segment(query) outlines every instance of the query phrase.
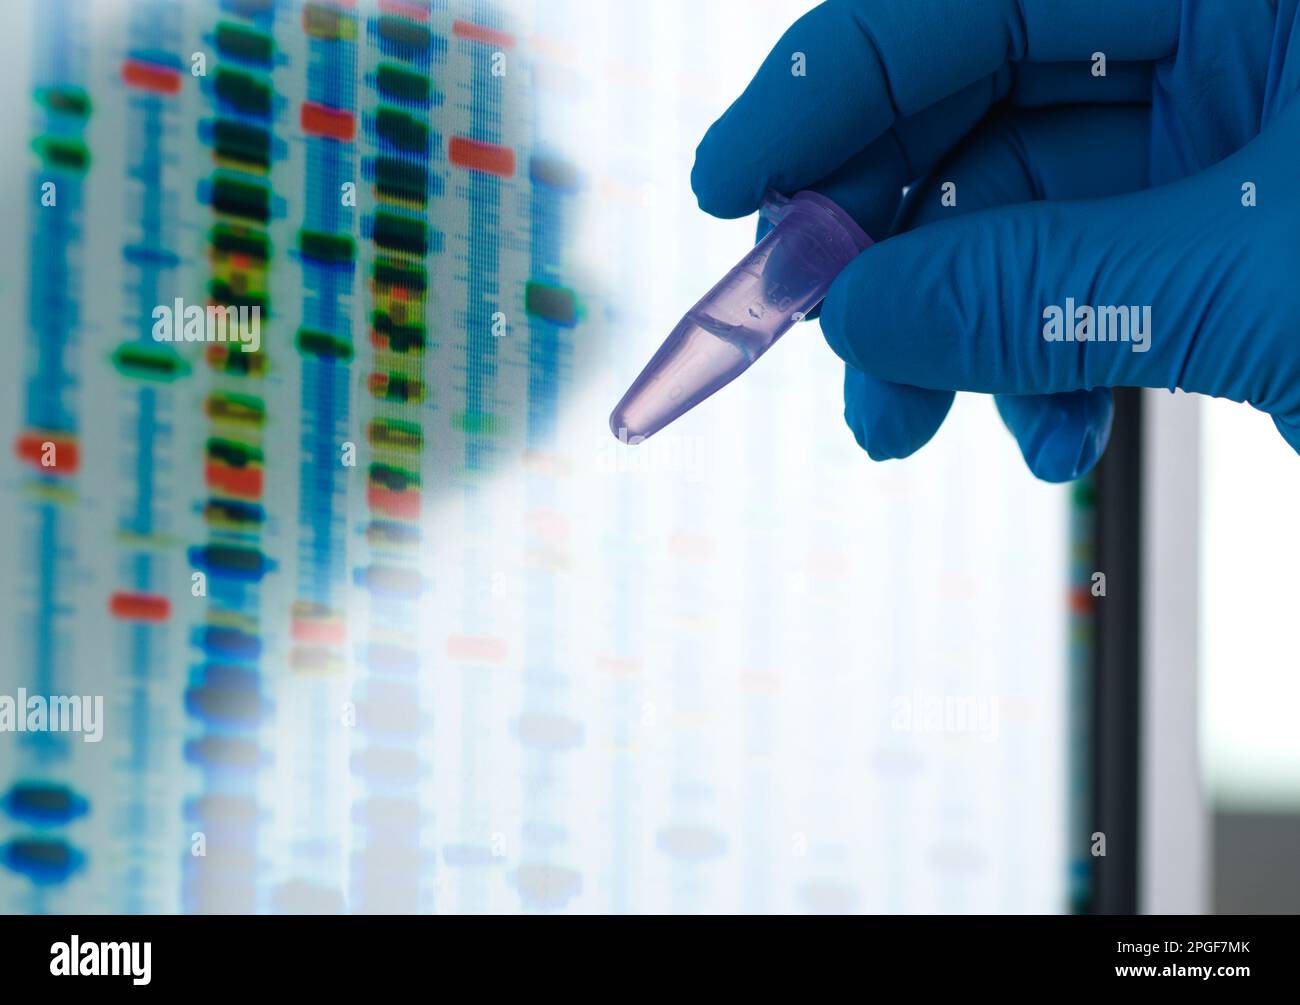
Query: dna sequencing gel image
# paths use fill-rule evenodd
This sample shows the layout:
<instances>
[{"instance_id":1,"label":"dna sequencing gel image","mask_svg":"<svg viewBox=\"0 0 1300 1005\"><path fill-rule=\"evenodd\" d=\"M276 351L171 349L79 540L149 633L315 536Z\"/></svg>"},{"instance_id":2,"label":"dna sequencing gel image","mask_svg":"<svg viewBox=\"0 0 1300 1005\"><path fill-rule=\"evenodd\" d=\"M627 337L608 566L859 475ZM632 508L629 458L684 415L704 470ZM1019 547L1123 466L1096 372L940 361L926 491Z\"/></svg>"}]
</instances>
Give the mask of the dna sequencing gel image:
<instances>
[{"instance_id":1,"label":"dna sequencing gel image","mask_svg":"<svg viewBox=\"0 0 1300 1005\"><path fill-rule=\"evenodd\" d=\"M1029 529L1066 538L1069 513L1059 490L1005 477L1018 459L974 460L996 417L981 414L906 470L870 468L841 440L817 435L841 378L801 334L788 335L750 380L634 451L609 438L608 408L686 307L746 247L740 231L699 219L680 165L747 63L709 40L741 30L719 4L444 0L19 0L7 11L0 129L4 129L0 461L0 910L10 913L394 913L1057 910L1068 895L1064 756L1051 741L1064 728L1067 565L1010 545ZM983 714L960 728L922 727L929 695L965 693ZM997 658L961 652L937 618L983 632ZM784 23L798 3L763 0L754 22ZM874 648L845 655L865 630Z\"/></svg>"}]
</instances>

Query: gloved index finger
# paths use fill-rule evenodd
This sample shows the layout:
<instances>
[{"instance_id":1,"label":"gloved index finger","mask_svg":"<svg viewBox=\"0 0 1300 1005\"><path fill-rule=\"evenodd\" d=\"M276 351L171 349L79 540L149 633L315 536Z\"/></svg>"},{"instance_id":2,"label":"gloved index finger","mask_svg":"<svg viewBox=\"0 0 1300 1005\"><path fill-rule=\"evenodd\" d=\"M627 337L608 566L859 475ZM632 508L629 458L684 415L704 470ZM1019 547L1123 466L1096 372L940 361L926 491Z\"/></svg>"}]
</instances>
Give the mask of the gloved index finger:
<instances>
[{"instance_id":1,"label":"gloved index finger","mask_svg":"<svg viewBox=\"0 0 1300 1005\"><path fill-rule=\"evenodd\" d=\"M1099 51L1109 61L1136 62L1160 59L1176 47L1180 0L914 0L828 0L799 19L782 37L740 97L708 131L698 149L691 182L702 209L718 217L735 218L755 212L769 188L789 193L811 186L886 132L895 122L995 73L1009 62L1090 60Z\"/></svg>"}]
</instances>

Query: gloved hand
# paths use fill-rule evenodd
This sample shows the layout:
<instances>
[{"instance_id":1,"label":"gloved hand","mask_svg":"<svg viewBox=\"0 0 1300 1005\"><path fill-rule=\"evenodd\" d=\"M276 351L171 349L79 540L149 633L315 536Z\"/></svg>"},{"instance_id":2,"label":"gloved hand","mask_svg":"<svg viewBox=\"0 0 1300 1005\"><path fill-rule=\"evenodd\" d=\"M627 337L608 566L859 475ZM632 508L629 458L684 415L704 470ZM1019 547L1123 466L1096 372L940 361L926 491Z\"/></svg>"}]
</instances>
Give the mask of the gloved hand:
<instances>
[{"instance_id":1,"label":"gloved hand","mask_svg":"<svg viewBox=\"0 0 1300 1005\"><path fill-rule=\"evenodd\" d=\"M753 213L767 190L815 189L838 201L879 241L842 272L822 307L825 338L846 363L845 418L873 459L907 457L934 436L958 389L992 393L1032 472L1051 482L1079 477L1097 461L1110 435L1112 386L1174 387L1249 403L1271 414L1286 441L1300 451L1300 104L1300 0L829 0L802 18L782 38L745 92L709 130L699 148L691 181L703 210L728 219ZM1099 310L1079 335L1129 334L1129 341L1071 341L1086 306L1150 309L1146 331L1119 332L1120 314Z\"/></svg>"}]
</instances>

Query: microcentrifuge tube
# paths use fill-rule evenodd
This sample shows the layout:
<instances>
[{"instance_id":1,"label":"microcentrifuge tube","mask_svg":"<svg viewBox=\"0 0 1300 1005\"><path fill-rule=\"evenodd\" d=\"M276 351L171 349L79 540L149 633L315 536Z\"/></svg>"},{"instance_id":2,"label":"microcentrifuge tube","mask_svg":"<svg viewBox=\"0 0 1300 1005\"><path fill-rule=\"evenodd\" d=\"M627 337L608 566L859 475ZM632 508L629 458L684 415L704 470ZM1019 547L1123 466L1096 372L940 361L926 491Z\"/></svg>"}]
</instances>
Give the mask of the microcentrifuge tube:
<instances>
[{"instance_id":1,"label":"microcentrifuge tube","mask_svg":"<svg viewBox=\"0 0 1300 1005\"><path fill-rule=\"evenodd\" d=\"M622 442L636 444L667 426L743 373L780 337L822 301L839 272L874 242L855 221L828 197L805 190L790 199L769 195L762 212L775 226L701 301L688 311L614 409L610 419L611 430Z\"/></svg>"}]
</instances>

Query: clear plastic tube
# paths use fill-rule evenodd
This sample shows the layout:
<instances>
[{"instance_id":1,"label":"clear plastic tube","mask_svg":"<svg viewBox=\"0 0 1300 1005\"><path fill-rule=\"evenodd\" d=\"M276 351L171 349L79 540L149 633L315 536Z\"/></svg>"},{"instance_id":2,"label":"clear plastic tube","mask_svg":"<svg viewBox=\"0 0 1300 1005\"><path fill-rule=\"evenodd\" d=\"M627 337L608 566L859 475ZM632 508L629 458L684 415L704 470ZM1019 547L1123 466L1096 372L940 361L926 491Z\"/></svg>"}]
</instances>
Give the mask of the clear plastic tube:
<instances>
[{"instance_id":1,"label":"clear plastic tube","mask_svg":"<svg viewBox=\"0 0 1300 1005\"><path fill-rule=\"evenodd\" d=\"M822 301L839 272L874 242L844 210L823 195L805 191L789 199L769 195L762 212L775 226L701 301L688 311L615 408L610 419L611 431L622 441L633 445L661 430L743 373L786 332Z\"/></svg>"}]
</instances>

